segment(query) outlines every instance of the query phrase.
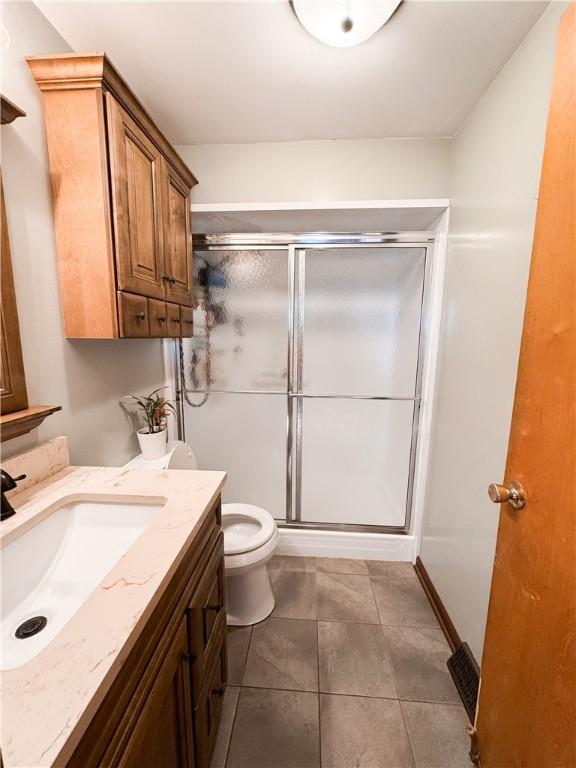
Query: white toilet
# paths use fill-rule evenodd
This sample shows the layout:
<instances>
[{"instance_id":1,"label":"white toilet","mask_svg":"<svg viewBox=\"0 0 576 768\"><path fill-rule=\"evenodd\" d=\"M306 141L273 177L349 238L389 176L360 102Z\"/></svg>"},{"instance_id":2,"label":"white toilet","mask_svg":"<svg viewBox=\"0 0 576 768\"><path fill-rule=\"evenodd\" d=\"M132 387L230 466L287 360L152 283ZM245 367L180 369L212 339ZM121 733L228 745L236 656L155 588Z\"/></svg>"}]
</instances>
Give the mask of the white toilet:
<instances>
[{"instance_id":1,"label":"white toilet","mask_svg":"<svg viewBox=\"0 0 576 768\"><path fill-rule=\"evenodd\" d=\"M275 602L266 565L276 550L279 535L275 519L265 509L252 505L240 503L222 504L222 523L224 535L227 617L228 625L245 626L260 622L272 612ZM181 441L170 441L165 456L155 459L145 459L140 455L131 460L126 467L142 469L198 469L197 460L191 448Z\"/></svg>"}]
</instances>

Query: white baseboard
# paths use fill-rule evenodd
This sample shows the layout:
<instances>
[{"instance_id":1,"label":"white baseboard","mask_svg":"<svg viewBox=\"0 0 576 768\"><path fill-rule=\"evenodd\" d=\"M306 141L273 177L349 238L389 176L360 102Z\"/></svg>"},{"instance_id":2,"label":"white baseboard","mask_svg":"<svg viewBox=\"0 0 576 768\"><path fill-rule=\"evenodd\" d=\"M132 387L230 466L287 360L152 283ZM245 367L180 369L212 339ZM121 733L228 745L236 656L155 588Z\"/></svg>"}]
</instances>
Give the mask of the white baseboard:
<instances>
[{"instance_id":1,"label":"white baseboard","mask_svg":"<svg viewBox=\"0 0 576 768\"><path fill-rule=\"evenodd\" d=\"M276 554L375 560L414 562L416 554L415 537L408 535L331 531L326 531L309 529L279 528L279 542Z\"/></svg>"}]
</instances>

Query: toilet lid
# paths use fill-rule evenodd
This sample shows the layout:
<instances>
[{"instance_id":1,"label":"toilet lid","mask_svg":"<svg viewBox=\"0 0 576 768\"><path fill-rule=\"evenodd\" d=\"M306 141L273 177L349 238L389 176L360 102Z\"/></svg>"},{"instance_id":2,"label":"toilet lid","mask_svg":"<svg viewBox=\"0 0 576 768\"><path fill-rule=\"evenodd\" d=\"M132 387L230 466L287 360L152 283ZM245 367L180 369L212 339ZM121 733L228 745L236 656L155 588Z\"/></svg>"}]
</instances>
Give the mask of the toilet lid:
<instances>
[{"instance_id":1,"label":"toilet lid","mask_svg":"<svg viewBox=\"0 0 576 768\"><path fill-rule=\"evenodd\" d=\"M276 524L272 516L264 509L253 505L236 503L222 505L222 525L224 533L224 552L228 555L239 554L252 551L265 544L273 535L276 528Z\"/></svg>"}]
</instances>

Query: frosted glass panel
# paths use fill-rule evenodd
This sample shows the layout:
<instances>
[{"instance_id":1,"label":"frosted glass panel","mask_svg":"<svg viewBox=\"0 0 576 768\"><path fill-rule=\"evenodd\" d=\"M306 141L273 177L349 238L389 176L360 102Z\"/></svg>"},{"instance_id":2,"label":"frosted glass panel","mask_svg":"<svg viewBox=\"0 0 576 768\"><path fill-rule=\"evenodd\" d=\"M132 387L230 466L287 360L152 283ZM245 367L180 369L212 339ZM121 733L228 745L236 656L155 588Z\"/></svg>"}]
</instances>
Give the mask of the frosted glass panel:
<instances>
[{"instance_id":1,"label":"frosted glass panel","mask_svg":"<svg viewBox=\"0 0 576 768\"><path fill-rule=\"evenodd\" d=\"M303 377L301 391L313 394L354 394L396 396L413 396L415 392L419 334L424 275L425 253L424 248L349 248L307 250L304 309Z\"/></svg>"},{"instance_id":2,"label":"frosted glass panel","mask_svg":"<svg viewBox=\"0 0 576 768\"><path fill-rule=\"evenodd\" d=\"M405 521L412 425L414 403L409 401L390 401L303 399L302 463L302 497L301 520L314 522L403 526Z\"/></svg>"},{"instance_id":3,"label":"frosted glass panel","mask_svg":"<svg viewBox=\"0 0 576 768\"><path fill-rule=\"evenodd\" d=\"M285 483L286 461L286 397L281 395L241 395L212 393L200 408L185 407L185 436L194 451L201 469L225 470L228 474L223 493L223 501L249 503L266 508L275 518L284 519L286 508ZM190 395L192 400L201 400L199 395Z\"/></svg>"},{"instance_id":4,"label":"frosted glass panel","mask_svg":"<svg viewBox=\"0 0 576 768\"><path fill-rule=\"evenodd\" d=\"M194 314L194 338L185 342L185 367L187 386L194 389L286 391L287 381L288 270L288 250L231 250L212 251L194 250L195 291L198 307Z\"/></svg>"}]
</instances>

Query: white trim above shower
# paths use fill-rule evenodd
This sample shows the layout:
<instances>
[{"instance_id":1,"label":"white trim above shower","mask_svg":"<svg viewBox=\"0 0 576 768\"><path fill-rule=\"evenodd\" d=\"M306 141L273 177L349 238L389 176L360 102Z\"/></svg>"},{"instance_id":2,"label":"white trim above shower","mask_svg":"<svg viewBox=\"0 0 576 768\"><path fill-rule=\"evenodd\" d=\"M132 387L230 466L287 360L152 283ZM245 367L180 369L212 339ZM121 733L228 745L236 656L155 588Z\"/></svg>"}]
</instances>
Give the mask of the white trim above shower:
<instances>
[{"instance_id":1,"label":"white trim above shower","mask_svg":"<svg viewBox=\"0 0 576 768\"><path fill-rule=\"evenodd\" d=\"M433 231L443 213L450 205L449 199L387 200L364 200L317 202L242 203L192 204L192 227L195 234L236 232L284 232L297 233L318 231L331 232L402 232Z\"/></svg>"}]
</instances>

